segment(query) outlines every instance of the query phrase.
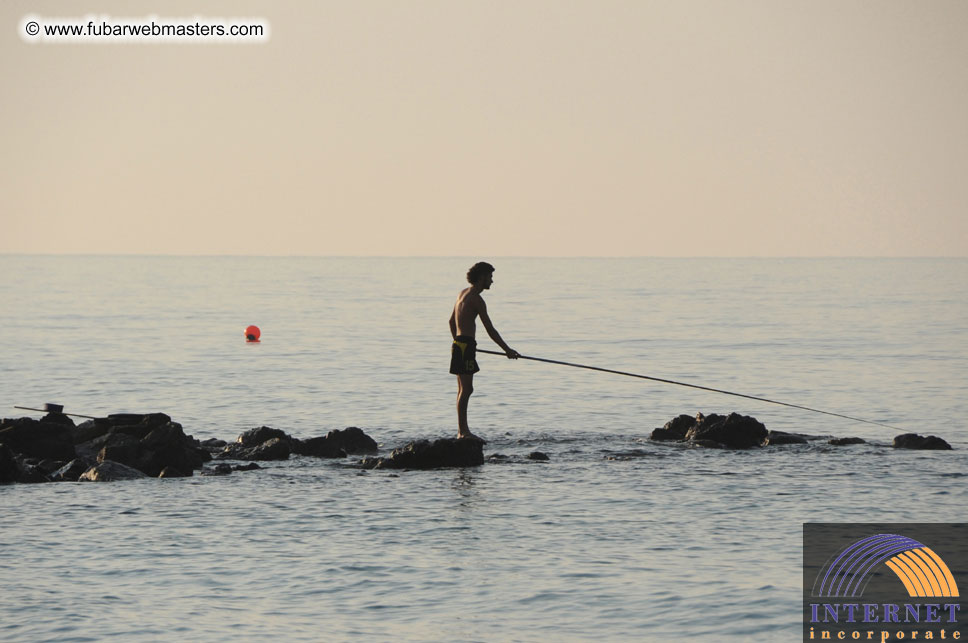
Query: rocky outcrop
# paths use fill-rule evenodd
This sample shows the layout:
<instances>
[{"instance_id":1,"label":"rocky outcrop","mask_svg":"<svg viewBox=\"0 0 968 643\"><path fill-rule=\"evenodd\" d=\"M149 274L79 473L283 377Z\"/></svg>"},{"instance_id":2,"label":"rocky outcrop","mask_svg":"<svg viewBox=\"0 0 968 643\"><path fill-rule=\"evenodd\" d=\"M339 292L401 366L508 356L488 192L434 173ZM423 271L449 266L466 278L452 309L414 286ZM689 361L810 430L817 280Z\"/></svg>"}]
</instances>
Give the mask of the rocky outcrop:
<instances>
[{"instance_id":1,"label":"rocky outcrop","mask_svg":"<svg viewBox=\"0 0 968 643\"><path fill-rule=\"evenodd\" d=\"M712 414L706 416L700 413L695 417L681 415L667 423L663 428L654 430L651 436L652 440L667 440L688 441L694 445L715 448L724 448L745 449L762 446L766 443L769 434L764 425L751 417L733 413L727 416ZM780 433L776 433L777 440L781 440Z\"/></svg>"},{"instance_id":2,"label":"rocky outcrop","mask_svg":"<svg viewBox=\"0 0 968 643\"><path fill-rule=\"evenodd\" d=\"M762 445L768 434L765 426L754 418L734 413L725 417L714 414L708 416L698 415L696 424L687 431L686 439L693 441L711 441L730 448L739 449L746 449Z\"/></svg>"},{"instance_id":3,"label":"rocky outcrop","mask_svg":"<svg viewBox=\"0 0 968 643\"><path fill-rule=\"evenodd\" d=\"M935 436L923 436L912 433L900 435L894 438L893 445L896 448L924 450L951 450L952 448L946 441L939 437Z\"/></svg>"},{"instance_id":4,"label":"rocky outcrop","mask_svg":"<svg viewBox=\"0 0 968 643\"><path fill-rule=\"evenodd\" d=\"M194 438L185 434L181 425L162 412L145 414L116 414L85 422L75 427L67 427L73 445L70 457L59 458L66 462L50 476L55 481L78 480L81 474L89 474L86 470L77 471L85 464L85 469L95 468L94 463L111 462L135 469L147 476L158 477L164 470L169 469L167 476L172 476L177 472L188 477L211 457ZM111 477L111 474L104 474L101 478Z\"/></svg>"},{"instance_id":5,"label":"rocky outcrop","mask_svg":"<svg viewBox=\"0 0 968 643\"><path fill-rule=\"evenodd\" d=\"M100 421L100 430L107 426L108 430L94 439L77 445L78 454L84 457L92 457L100 463L111 461L131 467L150 477L157 477L167 468L180 472L185 475L191 475L194 470L199 469L211 456L190 436L186 436L180 423L171 421L169 416L159 413L143 415L122 414L108 417L105 421Z\"/></svg>"},{"instance_id":6,"label":"rocky outcrop","mask_svg":"<svg viewBox=\"0 0 968 643\"><path fill-rule=\"evenodd\" d=\"M361 464L365 469L428 469L477 466L484 463L483 450L483 443L477 440L450 438L443 438L432 441L426 440L417 440L392 451L389 456L380 458L364 458Z\"/></svg>"}]
</instances>

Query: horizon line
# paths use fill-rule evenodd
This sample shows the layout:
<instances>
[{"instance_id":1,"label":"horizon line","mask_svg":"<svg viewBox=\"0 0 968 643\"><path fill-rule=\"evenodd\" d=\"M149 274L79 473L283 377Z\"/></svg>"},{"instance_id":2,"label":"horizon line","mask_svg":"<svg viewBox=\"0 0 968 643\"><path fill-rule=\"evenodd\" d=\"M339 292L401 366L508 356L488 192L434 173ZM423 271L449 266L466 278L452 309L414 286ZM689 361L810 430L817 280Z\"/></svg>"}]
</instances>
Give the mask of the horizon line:
<instances>
[{"instance_id":1,"label":"horizon line","mask_svg":"<svg viewBox=\"0 0 968 643\"><path fill-rule=\"evenodd\" d=\"M132 257L231 258L350 258L421 259L471 259L481 256L503 259L746 259L782 259L786 260L799 259L809 260L828 259L968 259L968 255L521 255L517 254L443 255L352 254L297 254L193 253L145 253L123 252L14 252L0 251L0 256L39 257Z\"/></svg>"}]
</instances>

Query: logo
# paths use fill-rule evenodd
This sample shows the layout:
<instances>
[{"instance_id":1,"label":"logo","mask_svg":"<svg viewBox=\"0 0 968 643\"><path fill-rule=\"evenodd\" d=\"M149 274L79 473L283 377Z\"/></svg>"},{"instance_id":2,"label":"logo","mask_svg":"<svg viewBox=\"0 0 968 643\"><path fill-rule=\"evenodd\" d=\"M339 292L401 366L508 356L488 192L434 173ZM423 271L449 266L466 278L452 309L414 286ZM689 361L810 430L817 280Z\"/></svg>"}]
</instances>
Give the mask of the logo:
<instances>
[{"instance_id":1,"label":"logo","mask_svg":"<svg viewBox=\"0 0 968 643\"><path fill-rule=\"evenodd\" d=\"M853 523L804 523L804 599L803 628L804 641L840 640L895 641L968 640L968 635L963 630L968 613L963 613L959 586L968 576L968 523L861 524Z\"/></svg>"}]
</instances>

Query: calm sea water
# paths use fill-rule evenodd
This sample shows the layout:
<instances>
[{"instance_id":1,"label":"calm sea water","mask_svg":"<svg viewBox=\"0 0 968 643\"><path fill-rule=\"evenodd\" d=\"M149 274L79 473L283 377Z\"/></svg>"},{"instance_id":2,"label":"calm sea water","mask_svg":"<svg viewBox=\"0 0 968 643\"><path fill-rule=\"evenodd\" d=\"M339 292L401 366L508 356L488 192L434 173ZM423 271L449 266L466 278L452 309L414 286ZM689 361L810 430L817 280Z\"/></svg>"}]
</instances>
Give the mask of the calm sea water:
<instances>
[{"instance_id":1,"label":"calm sea water","mask_svg":"<svg viewBox=\"0 0 968 643\"><path fill-rule=\"evenodd\" d=\"M437 472L360 472L347 461L296 459L232 476L103 484L0 486L0 639L24 641L339 640L800 640L801 526L804 521L966 521L968 426L968 260L782 260L538 259L496 259L495 285L487 295L492 319L507 341L523 354L682 380L868 418L949 440L953 452L894 451L891 430L773 405L573 368L483 355L470 408L471 428L490 440L485 453L510 455L508 462ZM165 411L197 438L233 439L244 429L267 424L304 438L352 425L362 427L388 450L415 438L456 433L447 318L471 259L82 257L0 256L0 415L20 416L12 406L56 402L82 414ZM650 430L683 412L752 414L772 429L827 436L861 436L871 444L848 448L812 444L748 452L690 449L647 441ZM251 323L262 327L262 343L245 344L242 330ZM523 459L535 449L551 456L546 464Z\"/></svg>"}]
</instances>

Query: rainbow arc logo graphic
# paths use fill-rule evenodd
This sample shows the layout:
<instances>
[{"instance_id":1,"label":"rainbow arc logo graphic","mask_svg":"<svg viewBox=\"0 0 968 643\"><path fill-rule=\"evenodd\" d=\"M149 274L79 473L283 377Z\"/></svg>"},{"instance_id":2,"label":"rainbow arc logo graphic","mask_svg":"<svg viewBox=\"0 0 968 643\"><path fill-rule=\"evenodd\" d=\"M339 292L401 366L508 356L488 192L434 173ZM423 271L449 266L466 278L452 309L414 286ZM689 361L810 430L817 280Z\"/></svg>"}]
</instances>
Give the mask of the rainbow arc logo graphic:
<instances>
[{"instance_id":1,"label":"rainbow arc logo graphic","mask_svg":"<svg viewBox=\"0 0 968 643\"><path fill-rule=\"evenodd\" d=\"M878 534L857 541L846 547L828 562L818 575L813 590L813 595L820 597L860 597L871 578L882 564L887 566L901 581L911 597L959 597L959 592L953 576L948 567L936 553L916 540L896 534Z\"/></svg>"}]
</instances>

